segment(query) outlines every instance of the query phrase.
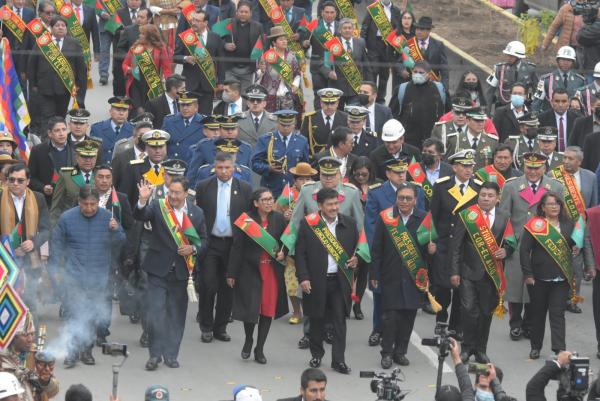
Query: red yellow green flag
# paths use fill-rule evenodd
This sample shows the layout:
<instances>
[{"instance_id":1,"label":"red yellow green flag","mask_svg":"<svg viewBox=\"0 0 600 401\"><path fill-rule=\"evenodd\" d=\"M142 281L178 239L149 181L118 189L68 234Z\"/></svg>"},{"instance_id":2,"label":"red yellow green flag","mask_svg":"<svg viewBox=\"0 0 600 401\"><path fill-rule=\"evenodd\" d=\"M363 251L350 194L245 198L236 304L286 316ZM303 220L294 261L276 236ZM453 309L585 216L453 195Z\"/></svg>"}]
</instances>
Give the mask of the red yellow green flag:
<instances>
[{"instance_id":1,"label":"red yellow green flag","mask_svg":"<svg viewBox=\"0 0 600 401\"><path fill-rule=\"evenodd\" d=\"M360 256L365 262L370 263L371 261L371 257L364 229L360 233L356 251L356 254Z\"/></svg>"},{"instance_id":2,"label":"red yellow green flag","mask_svg":"<svg viewBox=\"0 0 600 401\"><path fill-rule=\"evenodd\" d=\"M434 224L432 218L431 212L428 212L421 224L417 230L417 240L420 245L425 245L425 244L435 240L438 238L438 235Z\"/></svg>"},{"instance_id":3,"label":"red yellow green flag","mask_svg":"<svg viewBox=\"0 0 600 401\"><path fill-rule=\"evenodd\" d=\"M281 237L281 241L288 249L288 250L292 251L295 249L295 245L297 240L297 229L291 220L290 222L284 231Z\"/></svg>"},{"instance_id":4,"label":"red yellow green flag","mask_svg":"<svg viewBox=\"0 0 600 401\"><path fill-rule=\"evenodd\" d=\"M251 52L250 57L251 60L255 61L261 58L264 52L263 38L262 35L258 37L256 42Z\"/></svg>"},{"instance_id":5,"label":"red yellow green flag","mask_svg":"<svg viewBox=\"0 0 600 401\"><path fill-rule=\"evenodd\" d=\"M517 246L517 242L516 238L512 224L513 223L509 220L505 228L501 242L505 242L514 250L516 250Z\"/></svg>"},{"instance_id":6,"label":"red yellow green flag","mask_svg":"<svg viewBox=\"0 0 600 401\"><path fill-rule=\"evenodd\" d=\"M233 27L231 18L227 18L222 20L221 21L214 24L211 30L215 33L221 37L226 37L224 36L232 35Z\"/></svg>"}]
</instances>

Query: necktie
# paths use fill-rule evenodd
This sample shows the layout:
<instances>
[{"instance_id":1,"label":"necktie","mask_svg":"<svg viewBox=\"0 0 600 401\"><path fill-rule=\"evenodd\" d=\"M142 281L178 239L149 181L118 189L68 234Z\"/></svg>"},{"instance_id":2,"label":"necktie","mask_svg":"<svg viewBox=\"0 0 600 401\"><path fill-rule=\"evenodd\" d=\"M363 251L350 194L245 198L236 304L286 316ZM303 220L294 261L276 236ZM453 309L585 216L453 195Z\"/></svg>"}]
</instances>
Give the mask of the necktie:
<instances>
[{"instance_id":1,"label":"necktie","mask_svg":"<svg viewBox=\"0 0 600 401\"><path fill-rule=\"evenodd\" d=\"M81 7L77 6L75 7L76 13L76 15L79 22L81 24L82 21L81 16Z\"/></svg>"},{"instance_id":2,"label":"necktie","mask_svg":"<svg viewBox=\"0 0 600 401\"><path fill-rule=\"evenodd\" d=\"M459 188L461 195L464 195L464 191L465 185L466 184L462 183L459 186Z\"/></svg>"},{"instance_id":3,"label":"necktie","mask_svg":"<svg viewBox=\"0 0 600 401\"><path fill-rule=\"evenodd\" d=\"M532 191L535 195L537 191L537 185L536 183L532 183L531 186Z\"/></svg>"},{"instance_id":4,"label":"necktie","mask_svg":"<svg viewBox=\"0 0 600 401\"><path fill-rule=\"evenodd\" d=\"M485 220L488 227L491 228L490 216L488 215L490 214L489 211L485 211Z\"/></svg>"},{"instance_id":5,"label":"necktie","mask_svg":"<svg viewBox=\"0 0 600 401\"><path fill-rule=\"evenodd\" d=\"M220 182L219 187L217 201L217 210L215 224L215 228L218 234L224 235L228 231L228 227L229 223L228 216L229 199L227 199L227 191L229 184L228 182Z\"/></svg>"},{"instance_id":6,"label":"necktie","mask_svg":"<svg viewBox=\"0 0 600 401\"><path fill-rule=\"evenodd\" d=\"M135 23L136 15L136 11L135 9L131 9L131 17L132 23Z\"/></svg>"},{"instance_id":7,"label":"necktie","mask_svg":"<svg viewBox=\"0 0 600 401\"><path fill-rule=\"evenodd\" d=\"M55 41L57 46L59 49L60 51L61 49L61 40L57 38Z\"/></svg>"},{"instance_id":8,"label":"necktie","mask_svg":"<svg viewBox=\"0 0 600 401\"><path fill-rule=\"evenodd\" d=\"M568 80L568 75L567 73L563 73L563 82L565 90L567 88Z\"/></svg>"},{"instance_id":9,"label":"necktie","mask_svg":"<svg viewBox=\"0 0 600 401\"><path fill-rule=\"evenodd\" d=\"M286 18L289 24L292 25L292 11L291 6L286 12Z\"/></svg>"},{"instance_id":10,"label":"necktie","mask_svg":"<svg viewBox=\"0 0 600 401\"><path fill-rule=\"evenodd\" d=\"M116 136L119 136L120 132L120 129L121 127L117 125L116 127L115 125L115 132Z\"/></svg>"},{"instance_id":11,"label":"necktie","mask_svg":"<svg viewBox=\"0 0 600 401\"><path fill-rule=\"evenodd\" d=\"M184 119L184 126L187 128L189 125L189 119Z\"/></svg>"},{"instance_id":12,"label":"necktie","mask_svg":"<svg viewBox=\"0 0 600 401\"><path fill-rule=\"evenodd\" d=\"M326 125L325 123L327 131L331 132L332 127L331 126L331 118L332 117L328 116L326 118Z\"/></svg>"},{"instance_id":13,"label":"necktie","mask_svg":"<svg viewBox=\"0 0 600 401\"><path fill-rule=\"evenodd\" d=\"M160 166L158 164L154 164L153 169L154 167L154 171L156 175L157 176L158 176L160 172Z\"/></svg>"},{"instance_id":14,"label":"necktie","mask_svg":"<svg viewBox=\"0 0 600 401\"><path fill-rule=\"evenodd\" d=\"M84 174L85 178L85 183L88 184L90 183L90 173L86 173Z\"/></svg>"},{"instance_id":15,"label":"necktie","mask_svg":"<svg viewBox=\"0 0 600 401\"><path fill-rule=\"evenodd\" d=\"M237 105L238 104L232 103L230 105L230 115L234 114L236 113Z\"/></svg>"},{"instance_id":16,"label":"necktie","mask_svg":"<svg viewBox=\"0 0 600 401\"><path fill-rule=\"evenodd\" d=\"M352 48L350 40L348 40L350 39L346 40L346 44L347 52L351 54L352 52Z\"/></svg>"},{"instance_id":17,"label":"necktie","mask_svg":"<svg viewBox=\"0 0 600 401\"><path fill-rule=\"evenodd\" d=\"M282 136L283 143L286 150L287 150L287 143L288 137L286 136Z\"/></svg>"},{"instance_id":18,"label":"necktie","mask_svg":"<svg viewBox=\"0 0 600 401\"><path fill-rule=\"evenodd\" d=\"M472 144L472 149L476 150L477 148L478 137L474 137Z\"/></svg>"},{"instance_id":19,"label":"necktie","mask_svg":"<svg viewBox=\"0 0 600 401\"><path fill-rule=\"evenodd\" d=\"M528 147L530 152L533 152L534 147L533 144L533 139L528 139Z\"/></svg>"},{"instance_id":20,"label":"necktie","mask_svg":"<svg viewBox=\"0 0 600 401\"><path fill-rule=\"evenodd\" d=\"M254 123L255 129L258 133L260 121L258 117L254 117Z\"/></svg>"},{"instance_id":21,"label":"necktie","mask_svg":"<svg viewBox=\"0 0 600 401\"><path fill-rule=\"evenodd\" d=\"M20 8L16 8L15 11L16 14L20 17L21 17L21 10Z\"/></svg>"},{"instance_id":22,"label":"necktie","mask_svg":"<svg viewBox=\"0 0 600 401\"><path fill-rule=\"evenodd\" d=\"M564 149L565 135L563 117L559 117L559 127L558 146L558 151L563 153Z\"/></svg>"},{"instance_id":23,"label":"necktie","mask_svg":"<svg viewBox=\"0 0 600 401\"><path fill-rule=\"evenodd\" d=\"M420 49L424 50L428 50L426 48L426 42L425 40L421 40L420 42L419 40L419 45Z\"/></svg>"},{"instance_id":24,"label":"necktie","mask_svg":"<svg viewBox=\"0 0 600 401\"><path fill-rule=\"evenodd\" d=\"M332 27L330 22L326 24L327 28L330 32L332 31Z\"/></svg>"},{"instance_id":25,"label":"necktie","mask_svg":"<svg viewBox=\"0 0 600 401\"><path fill-rule=\"evenodd\" d=\"M359 135L354 135L354 146L358 146L359 142Z\"/></svg>"},{"instance_id":26,"label":"necktie","mask_svg":"<svg viewBox=\"0 0 600 401\"><path fill-rule=\"evenodd\" d=\"M172 104L173 114L176 114L178 111L178 106L176 101L174 100L173 99Z\"/></svg>"},{"instance_id":27,"label":"necktie","mask_svg":"<svg viewBox=\"0 0 600 401\"><path fill-rule=\"evenodd\" d=\"M459 134L463 132L462 127L458 127L457 130L457 131Z\"/></svg>"}]
</instances>

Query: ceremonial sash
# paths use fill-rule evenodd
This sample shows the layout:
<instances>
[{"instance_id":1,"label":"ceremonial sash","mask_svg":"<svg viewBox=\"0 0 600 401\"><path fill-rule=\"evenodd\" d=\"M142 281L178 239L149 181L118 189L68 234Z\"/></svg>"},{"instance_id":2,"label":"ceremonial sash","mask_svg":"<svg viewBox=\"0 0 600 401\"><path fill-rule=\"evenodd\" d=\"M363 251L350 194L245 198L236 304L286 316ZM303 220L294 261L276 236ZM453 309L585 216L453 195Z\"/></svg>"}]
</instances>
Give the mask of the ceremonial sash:
<instances>
[{"instance_id":1,"label":"ceremonial sash","mask_svg":"<svg viewBox=\"0 0 600 401\"><path fill-rule=\"evenodd\" d=\"M131 49L135 62L142 74L149 88L147 95L148 95L149 99L153 99L164 94L164 90L158 69L154 62L152 54L143 47L145 46L138 44Z\"/></svg>"},{"instance_id":2,"label":"ceremonial sash","mask_svg":"<svg viewBox=\"0 0 600 401\"><path fill-rule=\"evenodd\" d=\"M421 61L425 61L425 58L420 49L416 37L411 37L413 38L408 39L407 43L409 50L411 56L415 62ZM440 81L441 79L439 75L432 70L429 73L430 78L436 81Z\"/></svg>"},{"instance_id":3,"label":"ceremonial sash","mask_svg":"<svg viewBox=\"0 0 600 401\"><path fill-rule=\"evenodd\" d=\"M100 0L102 5L106 8L107 12L112 15L115 15L117 12L122 6L119 0Z\"/></svg>"},{"instance_id":4,"label":"ceremonial sash","mask_svg":"<svg viewBox=\"0 0 600 401\"><path fill-rule=\"evenodd\" d=\"M383 6L378 0L367 6L367 10L371 16L381 34L382 40L393 48L397 52L401 55L404 62L406 56L403 50L405 46L407 46L407 41L403 35L398 35L395 33L393 28L385 13Z\"/></svg>"},{"instance_id":5,"label":"ceremonial sash","mask_svg":"<svg viewBox=\"0 0 600 401\"><path fill-rule=\"evenodd\" d=\"M424 191L425 195L428 200L432 200L431 199L433 192L433 185L429 181L426 173L422 169L419 163L415 162L413 157L413 161L408 167L408 171L413 181L421 185Z\"/></svg>"},{"instance_id":6,"label":"ceremonial sash","mask_svg":"<svg viewBox=\"0 0 600 401\"><path fill-rule=\"evenodd\" d=\"M30 31L36 39L36 43L44 57L56 72L73 99L74 103L73 107L78 109L75 99L77 91L74 75L72 68L65 56L61 52L57 45L52 40L52 36L44 27L40 20L36 18L29 22L27 26Z\"/></svg>"},{"instance_id":7,"label":"ceremonial sash","mask_svg":"<svg viewBox=\"0 0 600 401\"><path fill-rule=\"evenodd\" d=\"M496 288L499 298L498 305L494 313L499 317L503 316L504 312L504 295L506 290L506 286L503 262L494 258L493 254L500 248L490 228L487 224L483 213L478 205L474 205L458 213L483 264L488 275Z\"/></svg>"},{"instance_id":8,"label":"ceremonial sash","mask_svg":"<svg viewBox=\"0 0 600 401\"><path fill-rule=\"evenodd\" d=\"M291 87L293 83L293 70L290 64L280 56L272 49L270 49L264 53L262 57L268 63L278 72L286 84L287 84Z\"/></svg>"},{"instance_id":9,"label":"ceremonial sash","mask_svg":"<svg viewBox=\"0 0 600 401\"><path fill-rule=\"evenodd\" d=\"M17 39L17 40L22 43L24 34L27 28L27 26L23 20L9 7L6 5L0 9L0 19L2 22Z\"/></svg>"},{"instance_id":10,"label":"ceremonial sash","mask_svg":"<svg viewBox=\"0 0 600 401\"><path fill-rule=\"evenodd\" d=\"M70 3L64 3L59 10L60 15L66 19L67 23L68 33L77 40L78 40L82 47L84 58L87 68L87 75L88 89L92 89L93 85L92 80L90 75L91 71L91 61L92 61L89 41L87 36L75 14L73 9ZM81 10L83 13L83 4Z\"/></svg>"},{"instance_id":11,"label":"ceremonial sash","mask_svg":"<svg viewBox=\"0 0 600 401\"><path fill-rule=\"evenodd\" d=\"M200 248L201 244L199 236L185 212L183 215L183 225L179 223L175 215L174 211L170 206L167 199L158 199L159 205L162 216L177 246L179 247L192 244ZM191 274L194 268L196 260L196 256L192 254L185 257L188 272Z\"/></svg>"},{"instance_id":12,"label":"ceremonial sash","mask_svg":"<svg viewBox=\"0 0 600 401\"><path fill-rule=\"evenodd\" d=\"M354 36L358 37L359 33L358 28L358 23L357 16L355 12L353 4L348 0L334 0L338 10L340 14L340 18L348 18L353 20L355 25Z\"/></svg>"},{"instance_id":13,"label":"ceremonial sash","mask_svg":"<svg viewBox=\"0 0 600 401\"><path fill-rule=\"evenodd\" d=\"M205 77L213 89L215 89L217 84L217 79L215 66L212 58L207 49L203 44L195 32L191 28L180 33L179 36L189 52L193 56Z\"/></svg>"},{"instance_id":14,"label":"ceremonial sash","mask_svg":"<svg viewBox=\"0 0 600 401\"><path fill-rule=\"evenodd\" d=\"M283 265L285 265L285 261L281 262L277 261L277 254L280 249L279 245L276 239L270 234L259 224L253 219L247 215L247 213L243 212L234 223L241 230L251 239L270 255L274 260Z\"/></svg>"},{"instance_id":15,"label":"ceremonial sash","mask_svg":"<svg viewBox=\"0 0 600 401\"><path fill-rule=\"evenodd\" d=\"M351 269L346 266L346 264L350 258L332 232L327 228L326 224L321 217L319 213L315 212L308 215L305 218L309 226L326 250L327 250L328 254L332 256L338 265L339 269L344 275L351 287L353 282L353 273Z\"/></svg>"},{"instance_id":16,"label":"ceremonial sash","mask_svg":"<svg viewBox=\"0 0 600 401\"><path fill-rule=\"evenodd\" d=\"M122 22L116 11L122 6L119 0L96 0L96 4L95 6L96 12L99 16L105 11L110 17L105 24L105 30L113 34L115 34L117 30L123 26Z\"/></svg>"},{"instance_id":17,"label":"ceremonial sash","mask_svg":"<svg viewBox=\"0 0 600 401\"><path fill-rule=\"evenodd\" d=\"M585 220L585 213L586 207L580 191L577 187L576 182L573 176L565 170L564 165L562 165L551 170L552 176L559 181L564 184L564 199L566 208L572 220L577 220L582 215Z\"/></svg>"},{"instance_id":18,"label":"ceremonial sash","mask_svg":"<svg viewBox=\"0 0 600 401\"><path fill-rule=\"evenodd\" d=\"M259 0L260 3L266 14L272 21L274 25L282 27L288 38L288 47L294 54L299 64L304 63L305 56L303 48L298 41L292 40L294 33L290 25L285 16L285 14L279 5L273 0Z\"/></svg>"},{"instance_id":19,"label":"ceremonial sash","mask_svg":"<svg viewBox=\"0 0 600 401\"><path fill-rule=\"evenodd\" d=\"M427 294L430 303L432 307L436 312L442 309L438 304L433 296L429 291L429 281L427 268L416 243L402 222L399 216L393 217L393 206L380 212L380 216L403 263L413 280L418 290Z\"/></svg>"},{"instance_id":20,"label":"ceremonial sash","mask_svg":"<svg viewBox=\"0 0 600 401\"><path fill-rule=\"evenodd\" d=\"M576 285L572 266L571 251L566 240L558 230L544 218L535 216L531 219L523 226L552 258L559 266L563 274L571 289L571 302L576 303L580 300L576 293Z\"/></svg>"},{"instance_id":21,"label":"ceremonial sash","mask_svg":"<svg viewBox=\"0 0 600 401\"><path fill-rule=\"evenodd\" d=\"M476 172L476 176L480 179L485 182L496 182L501 190L504 185L506 180L504 176L491 164L480 169Z\"/></svg>"}]
</instances>

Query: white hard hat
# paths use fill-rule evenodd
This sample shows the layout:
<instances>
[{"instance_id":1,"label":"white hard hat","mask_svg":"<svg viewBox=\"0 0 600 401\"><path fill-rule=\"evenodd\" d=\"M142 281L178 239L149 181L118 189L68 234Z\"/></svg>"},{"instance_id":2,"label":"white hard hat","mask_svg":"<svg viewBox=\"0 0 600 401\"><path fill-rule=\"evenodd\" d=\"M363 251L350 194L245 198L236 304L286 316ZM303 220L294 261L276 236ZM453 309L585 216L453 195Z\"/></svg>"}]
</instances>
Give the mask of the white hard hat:
<instances>
[{"instance_id":1,"label":"white hard hat","mask_svg":"<svg viewBox=\"0 0 600 401\"><path fill-rule=\"evenodd\" d=\"M241 388L238 388L237 391L234 391L234 401L262 401L262 398L258 389L250 386L241 386Z\"/></svg>"},{"instance_id":2,"label":"white hard hat","mask_svg":"<svg viewBox=\"0 0 600 401\"><path fill-rule=\"evenodd\" d=\"M522 42L518 41L512 41L508 43L506 47L503 51L504 54L511 55L521 59L526 57L525 45Z\"/></svg>"},{"instance_id":3,"label":"white hard hat","mask_svg":"<svg viewBox=\"0 0 600 401\"><path fill-rule=\"evenodd\" d=\"M381 137L382 141L387 142L392 142L397 140L401 138L405 133L405 129L399 121L395 119L390 119L383 125Z\"/></svg>"},{"instance_id":4,"label":"white hard hat","mask_svg":"<svg viewBox=\"0 0 600 401\"><path fill-rule=\"evenodd\" d=\"M600 62L596 64L594 68L593 77L598 78L600 78Z\"/></svg>"},{"instance_id":5,"label":"white hard hat","mask_svg":"<svg viewBox=\"0 0 600 401\"><path fill-rule=\"evenodd\" d=\"M575 51L572 47L568 46L562 46L558 51L556 55L557 60L559 58L568 59L574 61L576 60L576 53Z\"/></svg>"},{"instance_id":6,"label":"white hard hat","mask_svg":"<svg viewBox=\"0 0 600 401\"><path fill-rule=\"evenodd\" d=\"M10 396L22 394L25 391L17 379L13 374L6 372L0 372L0 400Z\"/></svg>"}]
</instances>

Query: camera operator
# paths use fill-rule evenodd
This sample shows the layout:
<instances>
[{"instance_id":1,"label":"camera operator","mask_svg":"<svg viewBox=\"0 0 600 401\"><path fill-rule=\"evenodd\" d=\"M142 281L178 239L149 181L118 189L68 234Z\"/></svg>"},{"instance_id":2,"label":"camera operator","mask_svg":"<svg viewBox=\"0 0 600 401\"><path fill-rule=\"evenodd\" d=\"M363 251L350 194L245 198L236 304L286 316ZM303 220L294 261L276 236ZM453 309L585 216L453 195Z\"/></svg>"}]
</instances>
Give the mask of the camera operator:
<instances>
[{"instance_id":1,"label":"camera operator","mask_svg":"<svg viewBox=\"0 0 600 401\"><path fill-rule=\"evenodd\" d=\"M580 69L586 72L586 76L590 77L596 63L600 61L600 21L598 18L598 7L599 5L597 1L584 3L577 3L573 9L575 15L582 15L584 24L576 35L577 42L583 47L583 60L580 60Z\"/></svg>"},{"instance_id":2,"label":"camera operator","mask_svg":"<svg viewBox=\"0 0 600 401\"><path fill-rule=\"evenodd\" d=\"M476 379L475 388L473 388L469 375L467 366L462 362L460 346L454 338L450 338L450 350L452 359L455 365L455 371L459 385L460 391L462 395L462 401L487 401L502 400L506 398L506 394L496 376L496 371L493 364L487 364L489 370L484 374L477 374Z\"/></svg>"},{"instance_id":3,"label":"camera operator","mask_svg":"<svg viewBox=\"0 0 600 401\"><path fill-rule=\"evenodd\" d=\"M546 361L545 365L531 378L526 387L526 401L546 401L544 390L549 381L557 379L561 373L569 364L572 353L568 351L561 351L555 360ZM565 396L565 391L560 385L557 394L557 399L560 400Z\"/></svg>"}]
</instances>

